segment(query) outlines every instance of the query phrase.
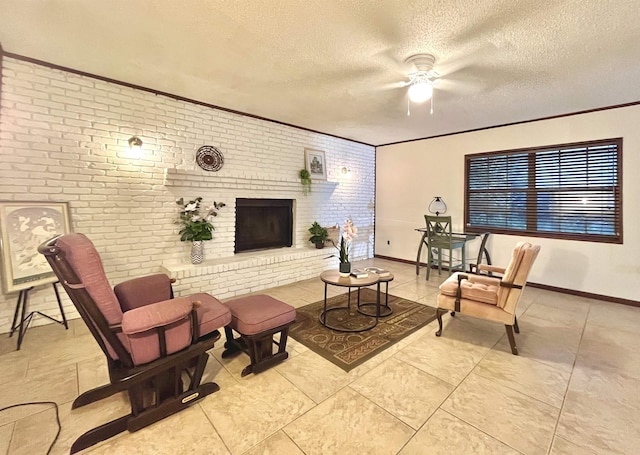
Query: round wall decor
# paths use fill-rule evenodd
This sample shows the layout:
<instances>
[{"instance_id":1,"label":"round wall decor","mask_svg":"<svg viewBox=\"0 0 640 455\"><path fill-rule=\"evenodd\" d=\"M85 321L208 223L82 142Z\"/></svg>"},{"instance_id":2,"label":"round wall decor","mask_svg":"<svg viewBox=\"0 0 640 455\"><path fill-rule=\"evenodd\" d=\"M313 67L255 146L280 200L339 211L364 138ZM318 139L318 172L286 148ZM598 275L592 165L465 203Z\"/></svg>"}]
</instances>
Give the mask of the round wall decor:
<instances>
[{"instance_id":1,"label":"round wall decor","mask_svg":"<svg viewBox=\"0 0 640 455\"><path fill-rule=\"evenodd\" d=\"M215 146L204 145L198 149L196 156L196 161L199 166L203 169L207 171L219 171L223 166L224 162L224 158L222 153Z\"/></svg>"}]
</instances>

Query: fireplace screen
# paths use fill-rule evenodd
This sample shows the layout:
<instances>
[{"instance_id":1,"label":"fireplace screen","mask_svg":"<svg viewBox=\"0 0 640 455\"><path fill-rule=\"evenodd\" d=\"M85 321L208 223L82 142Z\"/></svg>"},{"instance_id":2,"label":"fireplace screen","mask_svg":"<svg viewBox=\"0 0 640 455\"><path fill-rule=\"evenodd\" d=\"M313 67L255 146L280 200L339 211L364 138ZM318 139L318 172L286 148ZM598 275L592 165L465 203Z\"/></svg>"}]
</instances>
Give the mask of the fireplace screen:
<instances>
[{"instance_id":1,"label":"fireplace screen","mask_svg":"<svg viewBox=\"0 0 640 455\"><path fill-rule=\"evenodd\" d=\"M293 199L258 199L238 198L236 204L235 253L239 252L292 246L293 230Z\"/></svg>"}]
</instances>

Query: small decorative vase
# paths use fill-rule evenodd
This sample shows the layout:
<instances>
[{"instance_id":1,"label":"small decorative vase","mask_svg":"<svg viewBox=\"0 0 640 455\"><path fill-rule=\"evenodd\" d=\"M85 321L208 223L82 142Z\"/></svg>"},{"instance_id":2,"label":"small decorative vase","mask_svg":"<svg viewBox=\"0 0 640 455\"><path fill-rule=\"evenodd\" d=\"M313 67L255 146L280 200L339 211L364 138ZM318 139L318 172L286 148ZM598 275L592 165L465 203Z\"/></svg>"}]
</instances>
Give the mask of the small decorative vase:
<instances>
[{"instance_id":1,"label":"small decorative vase","mask_svg":"<svg viewBox=\"0 0 640 455\"><path fill-rule=\"evenodd\" d=\"M203 241L192 241L191 254L191 264L198 264L202 263L204 255L204 245Z\"/></svg>"},{"instance_id":2,"label":"small decorative vase","mask_svg":"<svg viewBox=\"0 0 640 455\"><path fill-rule=\"evenodd\" d=\"M341 262L339 265L339 272L341 277L349 277L350 275L351 270L351 266L350 262Z\"/></svg>"}]
</instances>

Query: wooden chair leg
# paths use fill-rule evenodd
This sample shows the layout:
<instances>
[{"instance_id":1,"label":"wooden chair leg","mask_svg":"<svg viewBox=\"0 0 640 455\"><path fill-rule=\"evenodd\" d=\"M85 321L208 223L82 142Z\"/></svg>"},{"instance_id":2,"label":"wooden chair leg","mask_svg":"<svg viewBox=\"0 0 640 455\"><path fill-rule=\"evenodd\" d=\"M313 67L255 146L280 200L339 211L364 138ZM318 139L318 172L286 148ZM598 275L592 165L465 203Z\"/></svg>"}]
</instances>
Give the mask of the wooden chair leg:
<instances>
[{"instance_id":1,"label":"wooden chair leg","mask_svg":"<svg viewBox=\"0 0 640 455\"><path fill-rule=\"evenodd\" d=\"M436 314L438 322L439 327L438 331L434 334L438 337L440 337L442 333L443 327L442 318L442 314L443 314L440 310L436 310Z\"/></svg>"},{"instance_id":2,"label":"wooden chair leg","mask_svg":"<svg viewBox=\"0 0 640 455\"><path fill-rule=\"evenodd\" d=\"M509 325L505 325L506 330L510 345L512 354L517 355L518 355L518 353L515 339L513 330L513 326Z\"/></svg>"},{"instance_id":3,"label":"wooden chair leg","mask_svg":"<svg viewBox=\"0 0 640 455\"><path fill-rule=\"evenodd\" d=\"M222 358L231 358L236 356L245 351L246 347L244 341L241 337L237 339L234 336L233 331L228 325L225 329L225 333L226 341L224 345L225 349L222 354Z\"/></svg>"},{"instance_id":4,"label":"wooden chair leg","mask_svg":"<svg viewBox=\"0 0 640 455\"><path fill-rule=\"evenodd\" d=\"M514 317L514 327L515 333L517 333L519 334L520 332L517 320L517 317Z\"/></svg>"}]
</instances>

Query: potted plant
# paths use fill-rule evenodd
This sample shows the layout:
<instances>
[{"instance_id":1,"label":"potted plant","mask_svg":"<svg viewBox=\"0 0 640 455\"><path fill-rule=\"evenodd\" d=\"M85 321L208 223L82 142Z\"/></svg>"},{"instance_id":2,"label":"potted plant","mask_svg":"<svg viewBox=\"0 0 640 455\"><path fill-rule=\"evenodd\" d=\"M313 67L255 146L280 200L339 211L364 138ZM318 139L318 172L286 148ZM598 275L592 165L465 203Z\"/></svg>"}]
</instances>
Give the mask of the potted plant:
<instances>
[{"instance_id":1,"label":"potted plant","mask_svg":"<svg viewBox=\"0 0 640 455\"><path fill-rule=\"evenodd\" d=\"M311 235L309 239L310 242L314 243L317 249L324 248L325 243L329 238L329 234L327 229L324 227L322 227L316 220L308 230Z\"/></svg>"},{"instance_id":2,"label":"potted plant","mask_svg":"<svg viewBox=\"0 0 640 455\"><path fill-rule=\"evenodd\" d=\"M339 246L334 243L334 247L337 249L338 253L337 257L339 258L339 272L341 277L349 277L351 270L351 264L349 258L351 244L357 232L357 229L351 220L347 219L344 224ZM336 257L335 254L328 257Z\"/></svg>"},{"instance_id":3,"label":"potted plant","mask_svg":"<svg viewBox=\"0 0 640 455\"><path fill-rule=\"evenodd\" d=\"M301 181L303 188L303 195L307 195L311 190L311 182L312 184L311 176L308 170L306 169L301 169L299 172L299 177Z\"/></svg>"},{"instance_id":4,"label":"potted plant","mask_svg":"<svg viewBox=\"0 0 640 455\"><path fill-rule=\"evenodd\" d=\"M216 216L219 209L227 205L222 202L215 202L207 210L206 214L200 214L201 196L186 203L182 197L175 202L181 207L177 222L181 227L179 233L181 241L188 241L192 242L191 257L192 264L198 264L202 262L204 249L202 242L213 238L212 232L215 228L211 223L212 218Z\"/></svg>"}]
</instances>

